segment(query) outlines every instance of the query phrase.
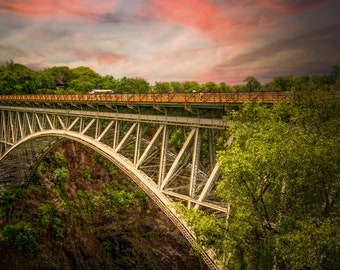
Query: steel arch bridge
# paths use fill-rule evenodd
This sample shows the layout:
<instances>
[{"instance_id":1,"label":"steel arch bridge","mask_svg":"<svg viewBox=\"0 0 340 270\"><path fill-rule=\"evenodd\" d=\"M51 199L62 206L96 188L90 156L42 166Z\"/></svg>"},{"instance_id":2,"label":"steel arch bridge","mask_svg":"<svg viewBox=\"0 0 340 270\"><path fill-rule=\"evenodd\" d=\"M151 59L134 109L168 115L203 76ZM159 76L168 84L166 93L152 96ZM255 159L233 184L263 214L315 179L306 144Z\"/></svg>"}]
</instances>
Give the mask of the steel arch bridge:
<instances>
[{"instance_id":1,"label":"steel arch bridge","mask_svg":"<svg viewBox=\"0 0 340 270\"><path fill-rule=\"evenodd\" d=\"M213 190L220 174L220 165L216 161L216 141L224 135L229 124L221 119L227 107L246 100L273 103L287 97L281 93L264 94L255 92L239 95L240 99L233 97L227 101L226 97L202 94L198 97L194 94L167 94L154 96L142 95L32 95L0 96L0 186L20 186L27 185L42 158L57 144L66 139L74 140L95 150L107 158L133 179L157 204L182 232L190 243L194 245L195 235L178 216L173 206L173 202L182 202L189 208L200 208L210 212L214 211L226 216L228 212L228 205L220 201ZM202 258L212 270L218 268L212 254L202 252Z\"/></svg>"}]
</instances>

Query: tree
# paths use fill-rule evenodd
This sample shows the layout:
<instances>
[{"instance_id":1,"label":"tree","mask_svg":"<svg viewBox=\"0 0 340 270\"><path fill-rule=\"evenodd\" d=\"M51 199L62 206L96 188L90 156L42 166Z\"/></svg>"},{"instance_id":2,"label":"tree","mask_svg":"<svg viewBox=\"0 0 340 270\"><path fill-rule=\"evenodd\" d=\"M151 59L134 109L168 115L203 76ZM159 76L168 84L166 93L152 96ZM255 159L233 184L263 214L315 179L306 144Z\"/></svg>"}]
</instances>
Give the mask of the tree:
<instances>
[{"instance_id":1,"label":"tree","mask_svg":"<svg viewBox=\"0 0 340 270\"><path fill-rule=\"evenodd\" d=\"M238 92L243 91L247 91L246 86L244 85L236 85L232 86L232 91Z\"/></svg>"},{"instance_id":2,"label":"tree","mask_svg":"<svg viewBox=\"0 0 340 270\"><path fill-rule=\"evenodd\" d=\"M15 87L17 83L16 78L13 74L9 72L4 68L2 68L0 72L0 94L11 94L15 93Z\"/></svg>"},{"instance_id":3,"label":"tree","mask_svg":"<svg viewBox=\"0 0 340 270\"><path fill-rule=\"evenodd\" d=\"M58 66L60 67L55 66L53 67L47 68L47 69L43 71L43 73L53 78L57 78L61 80L66 83L70 81L72 78L72 72L70 68L66 66Z\"/></svg>"},{"instance_id":4,"label":"tree","mask_svg":"<svg viewBox=\"0 0 340 270\"><path fill-rule=\"evenodd\" d=\"M274 88L273 90L287 91L291 90L291 87L293 83L293 77L291 76L276 76L278 77L274 77L272 83Z\"/></svg>"},{"instance_id":5,"label":"tree","mask_svg":"<svg viewBox=\"0 0 340 270\"><path fill-rule=\"evenodd\" d=\"M304 75L306 76L302 76L294 78L292 86L292 90L299 91L305 91L310 89L310 76Z\"/></svg>"},{"instance_id":6,"label":"tree","mask_svg":"<svg viewBox=\"0 0 340 270\"><path fill-rule=\"evenodd\" d=\"M143 78L134 78L135 90L136 93L149 93L151 92L151 88L149 82Z\"/></svg>"},{"instance_id":7,"label":"tree","mask_svg":"<svg viewBox=\"0 0 340 270\"><path fill-rule=\"evenodd\" d=\"M231 86L227 85L225 82L221 82L218 86L218 90L221 92L228 92L232 90Z\"/></svg>"},{"instance_id":8,"label":"tree","mask_svg":"<svg viewBox=\"0 0 340 270\"><path fill-rule=\"evenodd\" d=\"M95 79L100 77L100 75L91 69L91 68L83 66L81 66L76 68L75 68L71 70L72 78L76 79L77 78L85 78L83 77Z\"/></svg>"},{"instance_id":9,"label":"tree","mask_svg":"<svg viewBox=\"0 0 340 270\"><path fill-rule=\"evenodd\" d=\"M55 85L55 80L53 76L49 75L44 71L38 71L37 74L38 79L40 83L39 88L48 89L52 89Z\"/></svg>"},{"instance_id":10,"label":"tree","mask_svg":"<svg viewBox=\"0 0 340 270\"><path fill-rule=\"evenodd\" d=\"M116 85L116 81L113 76L107 75L103 77L102 77L98 85L98 89L110 89L115 90Z\"/></svg>"},{"instance_id":11,"label":"tree","mask_svg":"<svg viewBox=\"0 0 340 270\"><path fill-rule=\"evenodd\" d=\"M201 87L202 91L209 92L218 92L218 85L217 87L216 83L212 82L208 82L204 84Z\"/></svg>"},{"instance_id":12,"label":"tree","mask_svg":"<svg viewBox=\"0 0 340 270\"><path fill-rule=\"evenodd\" d=\"M195 211L185 215L189 224L195 231L198 242L209 248L214 248L218 256L228 269L338 269L340 265L339 255L340 245L340 167L340 140L339 136L340 126L338 119L340 112L340 95L335 91L328 90L323 92L313 91L295 97L294 103L281 102L269 108L259 104L245 104L241 110L230 113L228 119L233 121L226 137L229 138L217 155L222 167L222 179L218 182L216 191L221 200L229 203L231 209L227 216L227 222L223 224L220 219Z\"/></svg>"},{"instance_id":13,"label":"tree","mask_svg":"<svg viewBox=\"0 0 340 270\"><path fill-rule=\"evenodd\" d=\"M175 92L175 93L177 92L178 93L182 91L182 86L180 82L176 81L172 81L171 83L170 81L171 88L171 92Z\"/></svg>"},{"instance_id":14,"label":"tree","mask_svg":"<svg viewBox=\"0 0 340 270\"><path fill-rule=\"evenodd\" d=\"M5 67L0 70L0 82L1 90L2 94L34 94L41 84L38 79L36 72L28 68L23 65L11 62Z\"/></svg>"},{"instance_id":15,"label":"tree","mask_svg":"<svg viewBox=\"0 0 340 270\"><path fill-rule=\"evenodd\" d=\"M154 86L154 92L157 93L170 93L171 91L171 86L169 82L156 82Z\"/></svg>"},{"instance_id":16,"label":"tree","mask_svg":"<svg viewBox=\"0 0 340 270\"><path fill-rule=\"evenodd\" d=\"M151 92L151 88L149 84L145 79L141 78L134 78L122 77L121 79L117 80L116 87L116 92L119 93L147 93Z\"/></svg>"},{"instance_id":17,"label":"tree","mask_svg":"<svg viewBox=\"0 0 340 270\"><path fill-rule=\"evenodd\" d=\"M193 81L186 81L182 84L183 90L184 92L189 93L193 92L194 91L199 92L201 88L199 84L197 82Z\"/></svg>"},{"instance_id":18,"label":"tree","mask_svg":"<svg viewBox=\"0 0 340 270\"><path fill-rule=\"evenodd\" d=\"M223 199L231 204L231 212L228 224L225 249L231 256L230 263L232 268L244 268L273 269L274 266L280 269L335 269L340 267L339 254L340 242L339 237L340 231L339 206L340 170L338 165L340 161L340 141L339 136L340 124L336 117L340 114L340 97L334 93L318 93L310 92L295 104L280 103L269 109L260 105L248 104L239 112L232 114L233 124L229 132L235 136L232 144L218 154L222 165L223 180L218 184L218 193Z\"/></svg>"},{"instance_id":19,"label":"tree","mask_svg":"<svg viewBox=\"0 0 340 270\"><path fill-rule=\"evenodd\" d=\"M87 93L93 89L95 89L97 88L95 83L93 80L79 77L81 78L74 79L70 81L69 85L68 85L70 90L73 90L78 93Z\"/></svg>"},{"instance_id":20,"label":"tree","mask_svg":"<svg viewBox=\"0 0 340 270\"><path fill-rule=\"evenodd\" d=\"M22 221L21 221L13 225L8 223L3 230L3 236L8 244L14 246L17 250L22 250L27 257L30 258L37 252L41 249L36 239L36 235L35 237L36 232L31 223Z\"/></svg>"},{"instance_id":21,"label":"tree","mask_svg":"<svg viewBox=\"0 0 340 270\"><path fill-rule=\"evenodd\" d=\"M260 82L254 77L253 76L249 76L243 81L246 82L246 87L247 91L256 91L261 90L262 86Z\"/></svg>"}]
</instances>

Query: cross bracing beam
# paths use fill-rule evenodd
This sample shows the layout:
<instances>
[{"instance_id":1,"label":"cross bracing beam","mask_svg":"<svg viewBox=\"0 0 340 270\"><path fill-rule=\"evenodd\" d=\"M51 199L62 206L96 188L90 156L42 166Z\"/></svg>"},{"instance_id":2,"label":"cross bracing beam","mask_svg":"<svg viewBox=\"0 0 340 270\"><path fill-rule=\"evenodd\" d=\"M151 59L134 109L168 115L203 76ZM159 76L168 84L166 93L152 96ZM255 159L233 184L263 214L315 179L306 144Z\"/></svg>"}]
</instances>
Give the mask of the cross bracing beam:
<instances>
[{"instance_id":1,"label":"cross bracing beam","mask_svg":"<svg viewBox=\"0 0 340 270\"><path fill-rule=\"evenodd\" d=\"M161 115L130 114L114 112L102 112L69 110L45 108L35 108L0 106L0 186L15 186L27 184L33 172L43 157L54 145L64 138L74 140L93 148L111 160L120 168L130 176L150 195L167 207L174 202L181 201L190 208L197 208L208 209L222 213L227 217L228 205L215 197L214 186L218 180L220 168L216 160L216 139L223 136L228 124L219 119L207 119Z\"/></svg>"},{"instance_id":2,"label":"cross bracing beam","mask_svg":"<svg viewBox=\"0 0 340 270\"><path fill-rule=\"evenodd\" d=\"M1 107L1 136L0 141L2 145L0 157L6 156L6 152L15 147L20 141L40 132L59 130L66 132L76 132L83 136L92 138L97 142L112 148L114 152L119 153L132 162L136 168L152 176L153 182L157 184L160 191L175 191L179 194L178 198L190 198L190 200L186 199L188 206L198 208L209 194L213 184L216 180L215 151L213 145L218 136L223 135L225 123L220 123L216 129L212 128L217 122L207 128L207 123L212 119L203 119L207 120L203 126L197 121L180 119L174 126L173 119L167 122L169 118L157 116L158 121L149 122L151 118L141 115L131 115L125 120L120 116L89 112L78 112L73 111L68 116L64 110L54 110L50 109L34 111L29 108L7 107ZM173 136L178 130L182 131L183 139L176 147L170 144L170 140L177 140ZM202 157L201 152L202 145L205 149L206 157ZM131 121L133 119L137 122Z\"/></svg>"}]
</instances>

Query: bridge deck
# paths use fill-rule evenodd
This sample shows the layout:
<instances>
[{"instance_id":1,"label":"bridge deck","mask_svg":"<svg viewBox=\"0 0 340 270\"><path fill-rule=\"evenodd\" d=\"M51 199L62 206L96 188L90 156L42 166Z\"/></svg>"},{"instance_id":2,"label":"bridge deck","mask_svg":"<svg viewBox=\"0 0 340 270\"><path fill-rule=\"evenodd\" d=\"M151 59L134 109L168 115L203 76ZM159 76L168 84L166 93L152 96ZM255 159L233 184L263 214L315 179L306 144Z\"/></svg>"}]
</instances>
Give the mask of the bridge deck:
<instances>
[{"instance_id":1,"label":"bridge deck","mask_svg":"<svg viewBox=\"0 0 340 270\"><path fill-rule=\"evenodd\" d=\"M160 94L156 93L126 94L82 94L60 95L55 94L33 95L0 95L0 102L23 102L21 101L30 102L95 102L118 103L133 103L156 104L160 104L164 103L171 104L196 104L194 103L203 104L228 104L249 102L275 103L280 101L289 99L288 93L283 91L260 91L258 92L228 92L208 93L204 92L196 93L172 93Z\"/></svg>"}]
</instances>

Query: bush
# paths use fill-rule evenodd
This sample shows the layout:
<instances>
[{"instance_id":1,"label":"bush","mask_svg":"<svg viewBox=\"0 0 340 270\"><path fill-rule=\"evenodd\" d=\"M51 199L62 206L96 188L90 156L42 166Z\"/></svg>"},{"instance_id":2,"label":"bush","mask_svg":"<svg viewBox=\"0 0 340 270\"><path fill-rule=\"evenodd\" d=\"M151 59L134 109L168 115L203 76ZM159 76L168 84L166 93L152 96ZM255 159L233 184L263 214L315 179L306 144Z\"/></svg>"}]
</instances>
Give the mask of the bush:
<instances>
[{"instance_id":1,"label":"bush","mask_svg":"<svg viewBox=\"0 0 340 270\"><path fill-rule=\"evenodd\" d=\"M23 221L21 221L16 224L9 224L4 227L3 234L5 240L9 245L13 245L16 249L24 251L25 256L31 258L36 252L40 250L40 246L36 240L35 235L35 231L31 223L27 223Z\"/></svg>"}]
</instances>

